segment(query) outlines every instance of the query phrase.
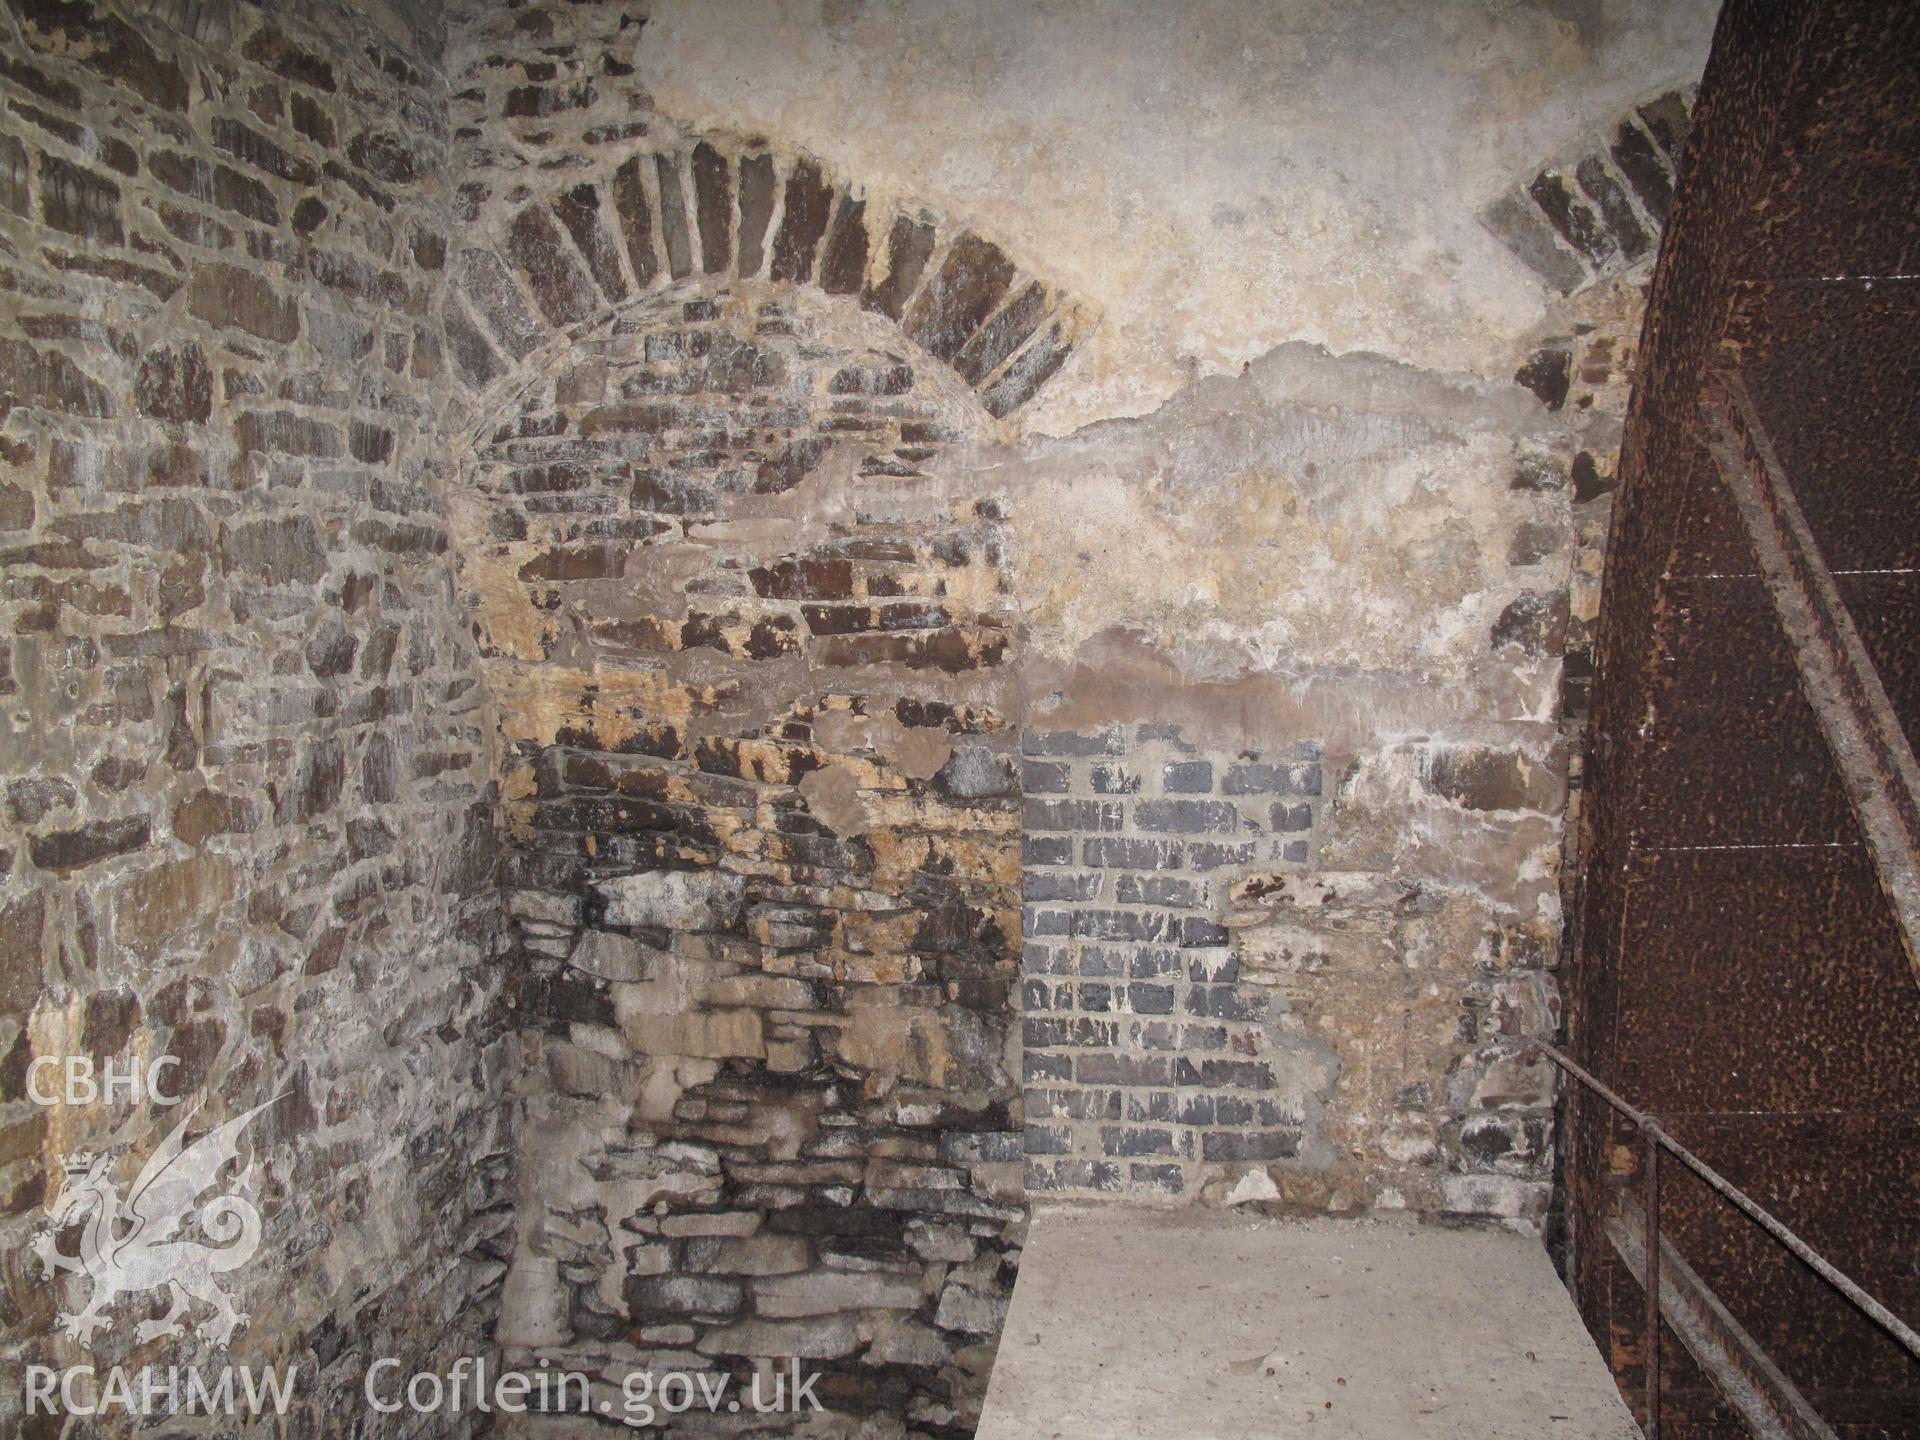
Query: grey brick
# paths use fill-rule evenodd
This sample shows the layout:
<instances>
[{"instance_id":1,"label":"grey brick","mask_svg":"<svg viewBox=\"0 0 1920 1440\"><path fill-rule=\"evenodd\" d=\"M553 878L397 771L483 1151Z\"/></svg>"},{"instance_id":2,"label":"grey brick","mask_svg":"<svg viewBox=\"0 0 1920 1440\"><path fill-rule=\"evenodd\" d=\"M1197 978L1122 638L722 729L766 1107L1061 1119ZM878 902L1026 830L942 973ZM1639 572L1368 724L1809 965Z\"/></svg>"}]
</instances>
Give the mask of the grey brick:
<instances>
[{"instance_id":1,"label":"grey brick","mask_svg":"<svg viewBox=\"0 0 1920 1440\"><path fill-rule=\"evenodd\" d=\"M1022 959L1023 972L1030 975L1071 972L1073 957L1071 950L1041 945L1028 944L1023 946Z\"/></svg>"},{"instance_id":2,"label":"grey brick","mask_svg":"<svg viewBox=\"0 0 1920 1440\"><path fill-rule=\"evenodd\" d=\"M1027 1080L1051 1080L1070 1081L1073 1077L1073 1057L1066 1055L1056 1055L1042 1054L1029 1051L1023 1055L1023 1078Z\"/></svg>"},{"instance_id":3,"label":"grey brick","mask_svg":"<svg viewBox=\"0 0 1920 1440\"><path fill-rule=\"evenodd\" d=\"M1687 94L1681 90L1671 90L1652 101L1637 107L1638 115L1667 154L1677 160L1684 154L1692 123Z\"/></svg>"},{"instance_id":4,"label":"grey brick","mask_svg":"<svg viewBox=\"0 0 1920 1440\"><path fill-rule=\"evenodd\" d=\"M1116 727L1097 732L1087 733L1068 731L1027 731L1022 738L1022 750L1025 755L1078 757L1122 754L1124 749L1123 736Z\"/></svg>"},{"instance_id":5,"label":"grey brick","mask_svg":"<svg viewBox=\"0 0 1920 1440\"><path fill-rule=\"evenodd\" d=\"M1163 1057L1089 1053L1078 1055L1075 1065L1075 1078L1082 1084L1140 1086L1165 1086L1171 1083L1169 1061Z\"/></svg>"},{"instance_id":6,"label":"grey brick","mask_svg":"<svg viewBox=\"0 0 1920 1440\"><path fill-rule=\"evenodd\" d=\"M1163 1015L1172 1013L1174 1008L1174 991L1172 986L1135 983L1127 987L1128 1006L1135 1014Z\"/></svg>"},{"instance_id":7,"label":"grey brick","mask_svg":"<svg viewBox=\"0 0 1920 1440\"><path fill-rule=\"evenodd\" d=\"M1071 1132L1064 1127L1029 1124L1024 1128L1024 1152L1029 1155L1065 1155L1071 1152Z\"/></svg>"},{"instance_id":8,"label":"grey brick","mask_svg":"<svg viewBox=\"0 0 1920 1440\"><path fill-rule=\"evenodd\" d=\"M1060 1190L1065 1187L1055 1165L1029 1159L1025 1165L1023 1178L1024 1188L1029 1192Z\"/></svg>"},{"instance_id":9,"label":"grey brick","mask_svg":"<svg viewBox=\"0 0 1920 1440\"><path fill-rule=\"evenodd\" d=\"M1271 1161L1292 1158L1298 1154L1299 1136L1288 1132L1253 1132L1209 1131L1202 1136L1202 1159L1215 1162L1238 1161Z\"/></svg>"},{"instance_id":10,"label":"grey brick","mask_svg":"<svg viewBox=\"0 0 1920 1440\"><path fill-rule=\"evenodd\" d=\"M1135 979L1151 979L1163 976L1179 976L1183 969L1182 958L1175 950L1156 948L1142 948L1133 952L1128 963L1128 974Z\"/></svg>"},{"instance_id":11,"label":"grey brick","mask_svg":"<svg viewBox=\"0 0 1920 1440\"><path fill-rule=\"evenodd\" d=\"M1078 990L1077 1003L1079 1009L1088 1012L1108 1012L1112 1010L1112 987L1104 983L1081 984Z\"/></svg>"},{"instance_id":12,"label":"grey brick","mask_svg":"<svg viewBox=\"0 0 1920 1440\"><path fill-rule=\"evenodd\" d=\"M1601 157L1590 154L1578 163L1575 173L1580 189L1594 202L1618 244L1622 255L1629 261L1636 260L1650 249L1651 241L1629 202L1623 189L1609 174Z\"/></svg>"},{"instance_id":13,"label":"grey brick","mask_svg":"<svg viewBox=\"0 0 1920 1440\"><path fill-rule=\"evenodd\" d=\"M1054 935L1063 936L1071 933L1073 916L1071 912L1026 907L1023 911L1023 934L1028 937L1034 937Z\"/></svg>"},{"instance_id":14,"label":"grey brick","mask_svg":"<svg viewBox=\"0 0 1920 1440\"><path fill-rule=\"evenodd\" d=\"M1235 807L1223 801L1162 799L1140 801L1134 805L1134 823L1140 830L1188 834L1212 831L1238 830L1240 819Z\"/></svg>"},{"instance_id":15,"label":"grey brick","mask_svg":"<svg viewBox=\"0 0 1920 1440\"><path fill-rule=\"evenodd\" d=\"M1155 1189L1174 1194L1183 1193L1185 1186L1185 1175L1178 1164L1134 1162L1129 1165L1129 1180L1135 1188Z\"/></svg>"},{"instance_id":16,"label":"grey brick","mask_svg":"<svg viewBox=\"0 0 1920 1440\"><path fill-rule=\"evenodd\" d=\"M1173 1050L1179 1048L1177 1033L1174 1025L1166 1020L1134 1021L1128 1028L1129 1042L1136 1048L1146 1050Z\"/></svg>"},{"instance_id":17,"label":"grey brick","mask_svg":"<svg viewBox=\"0 0 1920 1440\"><path fill-rule=\"evenodd\" d=\"M1042 1097L1041 1104L1029 1099L1026 1103L1029 1116L1042 1115L1079 1121L1119 1120L1122 1114L1123 1090L1067 1088L1027 1092Z\"/></svg>"},{"instance_id":18,"label":"grey brick","mask_svg":"<svg viewBox=\"0 0 1920 1440\"><path fill-rule=\"evenodd\" d=\"M1617 242L1590 208L1576 197L1567 184L1566 177L1550 167L1539 172L1527 186L1527 191L1563 239L1597 268L1602 267L1615 256L1618 250Z\"/></svg>"},{"instance_id":19,"label":"grey brick","mask_svg":"<svg viewBox=\"0 0 1920 1440\"><path fill-rule=\"evenodd\" d=\"M744 1297L744 1289L736 1282L685 1275L656 1277L627 1277L625 1291L626 1301L635 1313L716 1314L731 1312L740 1306Z\"/></svg>"},{"instance_id":20,"label":"grey brick","mask_svg":"<svg viewBox=\"0 0 1920 1440\"><path fill-rule=\"evenodd\" d=\"M1209 761L1183 761L1167 763L1163 772L1163 790L1169 793L1210 793L1213 785L1213 767Z\"/></svg>"},{"instance_id":21,"label":"grey brick","mask_svg":"<svg viewBox=\"0 0 1920 1440\"><path fill-rule=\"evenodd\" d=\"M1068 1043L1076 1047L1101 1048L1112 1048L1118 1042L1119 1028L1117 1022L1078 1016L1071 1021Z\"/></svg>"},{"instance_id":22,"label":"grey brick","mask_svg":"<svg viewBox=\"0 0 1920 1440\"><path fill-rule=\"evenodd\" d=\"M1230 950L1195 949L1182 954L1188 979L1196 983L1232 983L1238 979L1240 972L1239 958Z\"/></svg>"},{"instance_id":23,"label":"grey brick","mask_svg":"<svg viewBox=\"0 0 1920 1440\"><path fill-rule=\"evenodd\" d=\"M1270 810L1270 828L1277 833L1302 832L1310 829L1312 822L1312 810L1309 804L1297 804L1275 803Z\"/></svg>"},{"instance_id":24,"label":"grey brick","mask_svg":"<svg viewBox=\"0 0 1920 1440\"><path fill-rule=\"evenodd\" d=\"M1099 898L1104 877L1097 873L1024 872L1022 878L1022 898L1027 901L1058 901L1091 900Z\"/></svg>"},{"instance_id":25,"label":"grey brick","mask_svg":"<svg viewBox=\"0 0 1920 1440\"><path fill-rule=\"evenodd\" d=\"M1083 1048L1111 1048L1118 1039L1118 1028L1115 1022L1092 1019L1085 1016L1054 1015L1027 1018L1022 1021L1024 1042L1029 1048L1042 1049Z\"/></svg>"},{"instance_id":26,"label":"grey brick","mask_svg":"<svg viewBox=\"0 0 1920 1440\"><path fill-rule=\"evenodd\" d=\"M1129 1127L1104 1128L1101 1132L1102 1151L1109 1156L1170 1156L1174 1153L1173 1136L1169 1130Z\"/></svg>"},{"instance_id":27,"label":"grey brick","mask_svg":"<svg viewBox=\"0 0 1920 1440\"><path fill-rule=\"evenodd\" d=\"M1194 948L1227 945L1232 937L1225 928L1203 916L1188 915L1182 918L1180 928L1180 943L1183 948Z\"/></svg>"},{"instance_id":28,"label":"grey brick","mask_svg":"<svg viewBox=\"0 0 1920 1440\"><path fill-rule=\"evenodd\" d=\"M1223 779L1222 790L1227 795L1250 795L1275 793L1284 779L1284 766L1242 761L1230 765Z\"/></svg>"},{"instance_id":29,"label":"grey brick","mask_svg":"<svg viewBox=\"0 0 1920 1440\"><path fill-rule=\"evenodd\" d=\"M1121 1185L1121 1173L1118 1166L1109 1162L1067 1159L1043 1162L1030 1160L1026 1166L1025 1183L1029 1190L1087 1189L1117 1193Z\"/></svg>"},{"instance_id":30,"label":"grey brick","mask_svg":"<svg viewBox=\"0 0 1920 1440\"><path fill-rule=\"evenodd\" d=\"M1086 839L1082 846L1083 862L1087 865L1106 868L1154 870L1168 870L1180 868L1184 858L1182 842L1175 841L1113 838Z\"/></svg>"},{"instance_id":31,"label":"grey brick","mask_svg":"<svg viewBox=\"0 0 1920 1440\"><path fill-rule=\"evenodd\" d=\"M1253 1103L1244 1097L1229 1095L1222 1095L1213 1099L1214 1123L1221 1125L1247 1125L1253 1122L1255 1111Z\"/></svg>"},{"instance_id":32,"label":"grey brick","mask_svg":"<svg viewBox=\"0 0 1920 1440\"><path fill-rule=\"evenodd\" d=\"M1030 1049L1059 1048L1071 1045L1069 1022L1065 1017L1029 1018L1022 1021L1023 1043Z\"/></svg>"},{"instance_id":33,"label":"grey brick","mask_svg":"<svg viewBox=\"0 0 1920 1440\"><path fill-rule=\"evenodd\" d=\"M1022 766L1022 787L1028 794L1065 793L1069 788L1071 776L1071 766L1057 762L1026 760Z\"/></svg>"},{"instance_id":34,"label":"grey brick","mask_svg":"<svg viewBox=\"0 0 1920 1440\"><path fill-rule=\"evenodd\" d=\"M1657 225L1665 225L1670 210L1673 192L1671 175L1658 150L1637 127L1625 120L1619 123L1610 153L1616 167L1626 178L1649 215Z\"/></svg>"},{"instance_id":35,"label":"grey brick","mask_svg":"<svg viewBox=\"0 0 1920 1440\"><path fill-rule=\"evenodd\" d=\"M1075 842L1071 836L1029 836L1023 836L1023 863L1030 865L1069 865L1073 863Z\"/></svg>"},{"instance_id":36,"label":"grey brick","mask_svg":"<svg viewBox=\"0 0 1920 1440\"><path fill-rule=\"evenodd\" d=\"M1178 1096L1172 1091L1137 1091L1128 1093L1126 1111L1128 1120L1134 1122L1173 1123L1178 1120L1179 1112Z\"/></svg>"},{"instance_id":37,"label":"grey brick","mask_svg":"<svg viewBox=\"0 0 1920 1440\"><path fill-rule=\"evenodd\" d=\"M1023 1152L1023 1138L1020 1133L1011 1131L985 1131L977 1132L957 1131L943 1134L941 1140L941 1157L951 1164L1007 1163L1018 1160Z\"/></svg>"},{"instance_id":38,"label":"grey brick","mask_svg":"<svg viewBox=\"0 0 1920 1440\"><path fill-rule=\"evenodd\" d=\"M1023 824L1026 829L1038 831L1062 831L1119 830L1123 822L1123 807L1117 802L1100 802L1089 800L1052 800L1026 799L1023 804Z\"/></svg>"},{"instance_id":39,"label":"grey brick","mask_svg":"<svg viewBox=\"0 0 1920 1440\"><path fill-rule=\"evenodd\" d=\"M1230 1088L1264 1090L1275 1088L1277 1083L1270 1067L1263 1062L1216 1059L1206 1059L1196 1064L1184 1055L1175 1061L1175 1080L1179 1085L1195 1085L1210 1089Z\"/></svg>"},{"instance_id":40,"label":"grey brick","mask_svg":"<svg viewBox=\"0 0 1920 1440\"><path fill-rule=\"evenodd\" d=\"M1184 878L1167 875L1149 875L1144 877L1124 872L1117 879L1115 898L1119 903L1155 905L1176 908L1190 908L1202 902L1203 888Z\"/></svg>"},{"instance_id":41,"label":"grey brick","mask_svg":"<svg viewBox=\"0 0 1920 1440\"><path fill-rule=\"evenodd\" d=\"M1188 868L1203 872L1223 867L1249 864L1255 860L1258 850L1256 842L1230 843L1208 842L1191 842L1187 849Z\"/></svg>"},{"instance_id":42,"label":"grey brick","mask_svg":"<svg viewBox=\"0 0 1920 1440\"><path fill-rule=\"evenodd\" d=\"M948 794L957 798L983 801L1012 796L1019 790L1012 759L979 747L957 749L936 775L936 782Z\"/></svg>"},{"instance_id":43,"label":"grey brick","mask_svg":"<svg viewBox=\"0 0 1920 1440\"><path fill-rule=\"evenodd\" d=\"M1125 795L1139 793L1142 783L1139 774L1123 765L1099 764L1093 766L1090 771L1091 788L1097 793Z\"/></svg>"},{"instance_id":44,"label":"grey brick","mask_svg":"<svg viewBox=\"0 0 1920 1440\"><path fill-rule=\"evenodd\" d=\"M1169 938L1171 917L1161 911L1121 911L1081 909L1073 912L1071 918L1072 932L1075 936L1112 940L1149 941Z\"/></svg>"},{"instance_id":45,"label":"grey brick","mask_svg":"<svg viewBox=\"0 0 1920 1440\"><path fill-rule=\"evenodd\" d=\"M1257 763L1239 763L1229 768L1223 783L1223 792L1230 795L1262 795L1269 794L1318 796L1321 792L1322 778L1320 764L1312 762L1280 765Z\"/></svg>"},{"instance_id":46,"label":"grey brick","mask_svg":"<svg viewBox=\"0 0 1920 1440\"><path fill-rule=\"evenodd\" d=\"M1578 258L1561 246L1553 229L1535 205L1515 192L1500 197L1486 207L1481 216L1482 222L1519 258L1552 287L1564 294L1584 283L1587 271Z\"/></svg>"},{"instance_id":47,"label":"grey brick","mask_svg":"<svg viewBox=\"0 0 1920 1440\"><path fill-rule=\"evenodd\" d=\"M1029 1118L1040 1117L1071 1120L1119 1119L1121 1112L1122 1091L1114 1090L1071 1088L1028 1089L1025 1093L1025 1106Z\"/></svg>"}]
</instances>

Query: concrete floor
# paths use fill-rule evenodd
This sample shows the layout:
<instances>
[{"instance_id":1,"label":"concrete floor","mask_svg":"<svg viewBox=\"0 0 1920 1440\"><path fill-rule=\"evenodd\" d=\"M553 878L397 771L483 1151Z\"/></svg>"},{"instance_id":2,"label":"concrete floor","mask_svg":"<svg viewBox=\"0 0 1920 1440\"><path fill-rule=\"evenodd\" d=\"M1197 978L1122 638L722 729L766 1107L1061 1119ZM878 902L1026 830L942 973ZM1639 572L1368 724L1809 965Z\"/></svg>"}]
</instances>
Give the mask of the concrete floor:
<instances>
[{"instance_id":1,"label":"concrete floor","mask_svg":"<svg viewBox=\"0 0 1920 1440\"><path fill-rule=\"evenodd\" d=\"M1301 1436L1333 1440L1638 1440L1639 1433L1539 1242L1503 1230L1424 1227L1409 1219L1267 1219L1238 1212L1056 1207L1036 1209L977 1440L1247 1440Z\"/></svg>"}]
</instances>

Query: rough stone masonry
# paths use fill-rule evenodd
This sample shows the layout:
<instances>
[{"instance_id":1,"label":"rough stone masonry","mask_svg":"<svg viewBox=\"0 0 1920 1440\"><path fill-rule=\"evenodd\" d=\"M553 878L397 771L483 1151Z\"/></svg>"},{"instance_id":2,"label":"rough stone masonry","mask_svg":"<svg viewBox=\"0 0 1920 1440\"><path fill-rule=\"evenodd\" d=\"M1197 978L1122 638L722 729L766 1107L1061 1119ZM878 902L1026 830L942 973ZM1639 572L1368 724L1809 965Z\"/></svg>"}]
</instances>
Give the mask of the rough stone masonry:
<instances>
[{"instance_id":1,"label":"rough stone masonry","mask_svg":"<svg viewBox=\"0 0 1920 1440\"><path fill-rule=\"evenodd\" d=\"M123 1182L181 1116L151 1103L34 1104L25 1083L37 1057L176 1058L196 1131L273 1100L249 1136L264 1242L235 1282L234 1360L304 1367L291 1436L368 1433L358 1383L374 1355L442 1371L460 1354L588 1372L599 1400L643 1368L745 1377L797 1358L820 1375L830 1434L970 1434L1015 1278L1030 1195L1165 1204L1253 1198L1325 1211L1387 1207L1542 1223L1552 1167L1551 1081L1521 1053L1557 1023L1560 853L1611 477L1644 280L1685 132L1684 59L1512 27L1514 60L1594 81L1579 131L1470 80L1456 114L1519 103L1529 153L1494 163L1458 147L1461 192L1408 200L1439 234L1355 262L1403 277L1373 355L1351 340L1352 297L1304 278L1234 364L1172 344L1210 310L1245 317L1244 255L1142 280L1138 247L1300 221L1276 247L1298 260L1329 215L1189 169L1148 224L1090 226L1084 145L1007 100L1011 44L968 55L990 138L962 163L921 163L915 86L875 85L823 133L802 54L884 68L952 17L827 4L815 15L597 3L257 5L230 0L4 0L0 28L0 994L0 1362L184 1363L205 1340L137 1334L167 1303L145 1294L89 1346L55 1325L87 1283L43 1276L30 1242L83 1152L110 1152ZM1458 297L1423 267L1432 244L1470 257L1463 293L1496 296L1456 364L1407 339L1407 315L1453 314ZM1180 93L1227 85L1218 56L1173 49ZM592 1419L495 1419L495 1433L604 1433ZM0 1383L0 1420L34 1437L60 1433ZM1080 5L1075 44L1140 23ZM476 1416L435 1415L406 1434L473 1434ZM1438 43L1402 15L1390 42L1420 56ZM720 24L740 62L700 69ZM1108 82L1048 76L1077 105ZM1049 67L1060 40L1018 31Z\"/></svg>"},{"instance_id":2,"label":"rough stone masonry","mask_svg":"<svg viewBox=\"0 0 1920 1440\"><path fill-rule=\"evenodd\" d=\"M485 1345L510 1226L507 985L497 952L496 769L478 659L450 584L442 452L444 367L435 311L447 255L445 92L438 21L360 7L122 6L19 0L0 11L0 665L0 1056L0 1287L5 1288L0 1429L34 1437L60 1433L61 1416L21 1417L23 1367L215 1361L198 1306L184 1336L141 1341L135 1326L167 1312L165 1292L129 1294L89 1344L55 1323L84 1307L96 1278L42 1273L34 1233L90 1154L111 1154L122 1194L154 1147L192 1110L194 1134L270 1100L248 1135L262 1250L225 1283L243 1323L225 1356L234 1364L300 1366L290 1434L346 1434L359 1420L358 1377L378 1354L428 1368ZM98 1068L175 1057L165 1083L181 1110L121 1094L47 1108L26 1095L29 1066L41 1056L82 1056ZM106 1436L138 1424L124 1415L74 1423Z\"/></svg>"}]
</instances>

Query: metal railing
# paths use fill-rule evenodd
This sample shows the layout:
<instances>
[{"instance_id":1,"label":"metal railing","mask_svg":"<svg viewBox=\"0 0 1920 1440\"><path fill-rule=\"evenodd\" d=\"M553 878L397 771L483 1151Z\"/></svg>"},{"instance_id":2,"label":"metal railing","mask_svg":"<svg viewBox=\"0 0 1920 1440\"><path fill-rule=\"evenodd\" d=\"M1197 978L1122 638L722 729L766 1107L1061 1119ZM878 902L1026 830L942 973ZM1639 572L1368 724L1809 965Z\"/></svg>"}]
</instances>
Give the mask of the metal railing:
<instances>
[{"instance_id":1,"label":"metal railing","mask_svg":"<svg viewBox=\"0 0 1920 1440\"><path fill-rule=\"evenodd\" d=\"M1798 1234L1674 1138L1654 1116L1635 1107L1565 1053L1545 1042L1535 1042L1533 1049L1585 1086L1637 1127L1645 1144L1644 1175L1645 1188L1642 1281L1646 1293L1645 1398L1647 1440L1658 1440L1660 1427L1660 1357L1662 1245L1659 1216L1660 1154L1663 1149L1699 1176L1706 1184L1742 1211L1914 1355L1920 1359L1920 1334L1804 1241Z\"/></svg>"}]
</instances>

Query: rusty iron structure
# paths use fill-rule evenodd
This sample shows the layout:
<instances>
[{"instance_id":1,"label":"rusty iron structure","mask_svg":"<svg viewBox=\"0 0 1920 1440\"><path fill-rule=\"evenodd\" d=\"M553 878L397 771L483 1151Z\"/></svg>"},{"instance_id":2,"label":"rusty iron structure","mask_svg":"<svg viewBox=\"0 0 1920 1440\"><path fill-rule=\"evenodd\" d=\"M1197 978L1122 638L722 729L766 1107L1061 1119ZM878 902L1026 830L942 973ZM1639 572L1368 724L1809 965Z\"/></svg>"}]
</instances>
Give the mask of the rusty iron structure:
<instances>
[{"instance_id":1,"label":"rusty iron structure","mask_svg":"<svg viewBox=\"0 0 1920 1440\"><path fill-rule=\"evenodd\" d=\"M1868 1438L1920 1436L1920 1197L1920 763L1920 209L1920 6L1869 0L1727 0L1697 102L1649 300L1622 456L1596 647L1565 1045L1550 1053L1566 1075L1562 1128L1571 1285L1583 1316L1645 1427L1665 1440L1723 1440L1731 1433Z\"/></svg>"},{"instance_id":2,"label":"rusty iron structure","mask_svg":"<svg viewBox=\"0 0 1920 1440\"><path fill-rule=\"evenodd\" d=\"M1920 1335L1784 1223L1667 1133L1656 1117L1637 1109L1558 1048L1541 1042L1533 1049L1590 1090L1635 1126L1644 1141L1641 1202L1622 1192L1607 1235L1646 1293L1647 1338L1643 1430L1648 1440L1658 1440L1660 1404L1659 1321L1663 1313L1756 1436L1833 1440L1833 1432L1660 1231L1660 1152L1669 1152L1768 1233L1919 1359Z\"/></svg>"},{"instance_id":3,"label":"rusty iron structure","mask_svg":"<svg viewBox=\"0 0 1920 1440\"><path fill-rule=\"evenodd\" d=\"M1920 982L1920 765L1863 641L1737 364L1728 364L1710 382L1701 403L1706 442L1743 523L1793 651L1804 692L1817 717L1872 852L1881 881L1900 923L1910 962Z\"/></svg>"}]
</instances>

